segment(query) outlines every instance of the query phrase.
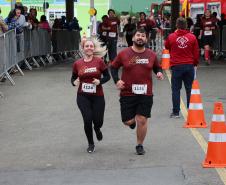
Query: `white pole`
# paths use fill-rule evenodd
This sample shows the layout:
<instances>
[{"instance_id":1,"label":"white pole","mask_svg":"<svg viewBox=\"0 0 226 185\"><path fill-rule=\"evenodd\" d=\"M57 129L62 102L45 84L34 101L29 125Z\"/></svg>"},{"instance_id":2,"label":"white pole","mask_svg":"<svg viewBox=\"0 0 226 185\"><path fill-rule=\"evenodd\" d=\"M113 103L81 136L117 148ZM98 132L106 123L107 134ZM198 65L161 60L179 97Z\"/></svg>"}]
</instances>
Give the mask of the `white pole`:
<instances>
[{"instance_id":1,"label":"white pole","mask_svg":"<svg viewBox=\"0 0 226 185\"><path fill-rule=\"evenodd\" d=\"M15 9L16 0L11 0L11 10Z\"/></svg>"}]
</instances>

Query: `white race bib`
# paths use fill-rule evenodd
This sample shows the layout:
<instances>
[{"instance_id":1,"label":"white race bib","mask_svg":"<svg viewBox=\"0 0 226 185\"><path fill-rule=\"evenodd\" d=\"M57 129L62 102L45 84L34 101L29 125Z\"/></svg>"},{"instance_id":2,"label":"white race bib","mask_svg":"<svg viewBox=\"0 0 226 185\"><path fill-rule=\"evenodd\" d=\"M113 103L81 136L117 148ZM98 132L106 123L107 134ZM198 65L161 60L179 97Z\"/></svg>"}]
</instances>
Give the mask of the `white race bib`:
<instances>
[{"instance_id":1,"label":"white race bib","mask_svg":"<svg viewBox=\"0 0 226 185\"><path fill-rule=\"evenodd\" d=\"M147 94L147 84L132 84L132 92L135 94Z\"/></svg>"},{"instance_id":2,"label":"white race bib","mask_svg":"<svg viewBox=\"0 0 226 185\"><path fill-rule=\"evenodd\" d=\"M88 93L96 93L96 85L94 84L86 83L82 83L82 91Z\"/></svg>"},{"instance_id":3,"label":"white race bib","mask_svg":"<svg viewBox=\"0 0 226 185\"><path fill-rule=\"evenodd\" d=\"M109 37L113 37L112 38L116 37L116 33L114 32L109 32Z\"/></svg>"},{"instance_id":4,"label":"white race bib","mask_svg":"<svg viewBox=\"0 0 226 185\"><path fill-rule=\"evenodd\" d=\"M204 31L204 34L205 36L212 35L212 30L208 31Z\"/></svg>"}]
</instances>

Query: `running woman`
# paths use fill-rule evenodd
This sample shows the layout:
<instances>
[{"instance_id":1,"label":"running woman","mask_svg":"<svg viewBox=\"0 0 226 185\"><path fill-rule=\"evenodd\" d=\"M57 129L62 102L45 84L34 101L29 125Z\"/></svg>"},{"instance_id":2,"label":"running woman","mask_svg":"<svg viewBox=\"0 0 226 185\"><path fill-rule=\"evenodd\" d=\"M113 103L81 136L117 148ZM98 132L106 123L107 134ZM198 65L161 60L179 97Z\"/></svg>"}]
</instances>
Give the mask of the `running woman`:
<instances>
[{"instance_id":1,"label":"running woman","mask_svg":"<svg viewBox=\"0 0 226 185\"><path fill-rule=\"evenodd\" d=\"M88 145L87 152L92 154L95 150L95 146L93 138L93 124L97 140L101 141L103 137L101 130L100 130L103 124L104 119L105 103L104 95L102 85L103 84L110 80L110 76L106 65L100 57L106 55L106 48L100 46L102 44L95 39L86 39L82 44L83 51L84 53L84 57L74 62L73 66L73 70L71 80L72 86L78 86L77 97L77 105L81 112L84 122L84 128L86 136L88 141Z\"/></svg>"}]
</instances>

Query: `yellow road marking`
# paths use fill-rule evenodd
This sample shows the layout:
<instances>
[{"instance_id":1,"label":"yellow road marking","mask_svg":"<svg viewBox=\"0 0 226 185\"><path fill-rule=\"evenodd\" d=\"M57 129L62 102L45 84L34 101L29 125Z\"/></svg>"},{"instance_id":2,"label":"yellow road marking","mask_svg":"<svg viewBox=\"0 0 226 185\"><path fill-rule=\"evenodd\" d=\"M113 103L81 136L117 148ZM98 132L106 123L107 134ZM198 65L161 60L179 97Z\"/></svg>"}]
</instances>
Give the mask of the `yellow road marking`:
<instances>
[{"instance_id":1,"label":"yellow road marking","mask_svg":"<svg viewBox=\"0 0 226 185\"><path fill-rule=\"evenodd\" d=\"M206 155L207 150L207 146L208 146L207 142L201 134L196 128L189 128L189 129L191 132L193 136L196 140L203 150ZM224 168L215 168L223 183L226 185L226 169ZM185 105L181 97L181 112L185 120L186 120L187 116L187 110ZM165 72L169 81L170 85L171 83L171 74L169 70L165 70Z\"/></svg>"}]
</instances>

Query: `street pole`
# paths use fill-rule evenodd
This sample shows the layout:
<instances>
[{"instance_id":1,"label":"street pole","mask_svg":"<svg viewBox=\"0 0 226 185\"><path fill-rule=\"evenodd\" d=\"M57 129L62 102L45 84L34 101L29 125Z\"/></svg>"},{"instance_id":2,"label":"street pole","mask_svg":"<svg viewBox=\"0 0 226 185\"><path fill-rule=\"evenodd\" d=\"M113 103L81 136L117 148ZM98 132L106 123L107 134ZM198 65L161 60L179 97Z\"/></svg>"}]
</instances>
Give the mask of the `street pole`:
<instances>
[{"instance_id":1,"label":"street pole","mask_svg":"<svg viewBox=\"0 0 226 185\"><path fill-rule=\"evenodd\" d=\"M73 20L74 16L74 0L66 0L66 18L67 22L71 22Z\"/></svg>"},{"instance_id":2,"label":"street pole","mask_svg":"<svg viewBox=\"0 0 226 185\"><path fill-rule=\"evenodd\" d=\"M93 27L92 22L92 16L90 14L90 26L89 24L90 32L90 37L92 34ZM94 8L94 0L90 0L90 9L93 8Z\"/></svg>"},{"instance_id":3,"label":"street pole","mask_svg":"<svg viewBox=\"0 0 226 185\"><path fill-rule=\"evenodd\" d=\"M180 2L180 0L172 0L171 7L171 30L173 33L176 29L176 21L179 16Z\"/></svg>"},{"instance_id":4,"label":"street pole","mask_svg":"<svg viewBox=\"0 0 226 185\"><path fill-rule=\"evenodd\" d=\"M11 10L15 9L16 0L11 0Z\"/></svg>"}]
</instances>

